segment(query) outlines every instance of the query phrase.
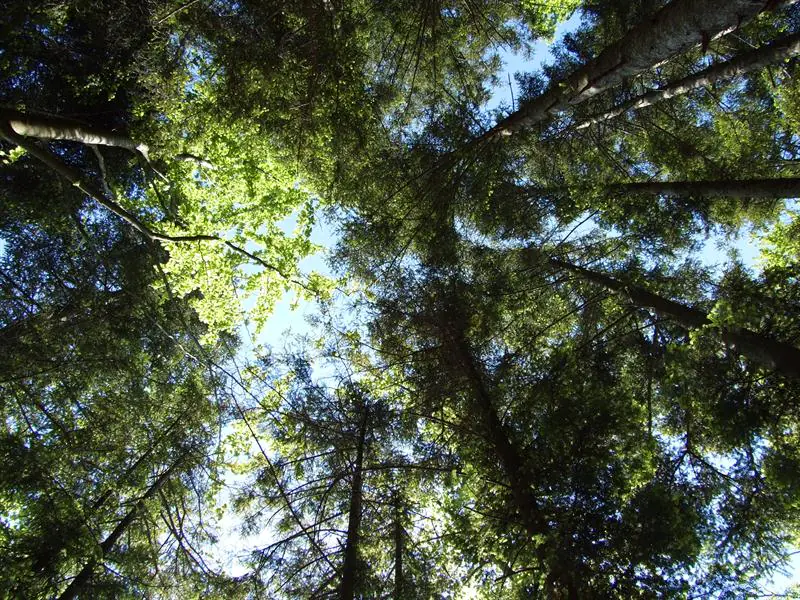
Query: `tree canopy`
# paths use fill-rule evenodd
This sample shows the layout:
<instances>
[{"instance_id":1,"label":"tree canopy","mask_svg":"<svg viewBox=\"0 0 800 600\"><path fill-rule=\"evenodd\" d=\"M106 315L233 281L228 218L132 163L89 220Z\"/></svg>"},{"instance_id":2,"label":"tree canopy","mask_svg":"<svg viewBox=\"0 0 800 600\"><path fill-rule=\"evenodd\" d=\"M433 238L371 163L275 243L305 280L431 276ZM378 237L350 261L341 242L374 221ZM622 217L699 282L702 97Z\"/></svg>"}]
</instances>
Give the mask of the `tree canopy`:
<instances>
[{"instance_id":1,"label":"tree canopy","mask_svg":"<svg viewBox=\"0 0 800 600\"><path fill-rule=\"evenodd\" d=\"M794 1L740 0L396 0L391 1L55 0L41 4L6 2L0 20L0 367L0 598L570 598L753 598L798 596L800 585L775 584L800 548L800 91L800 13ZM286 325L270 318L285 299L314 309L305 334L268 345ZM526 65L513 86L503 63L513 56ZM487 108L496 88L512 87L511 103ZM327 269L310 271L307 258L326 255ZM542 41L550 43L550 63L535 54Z\"/></svg>"}]
</instances>

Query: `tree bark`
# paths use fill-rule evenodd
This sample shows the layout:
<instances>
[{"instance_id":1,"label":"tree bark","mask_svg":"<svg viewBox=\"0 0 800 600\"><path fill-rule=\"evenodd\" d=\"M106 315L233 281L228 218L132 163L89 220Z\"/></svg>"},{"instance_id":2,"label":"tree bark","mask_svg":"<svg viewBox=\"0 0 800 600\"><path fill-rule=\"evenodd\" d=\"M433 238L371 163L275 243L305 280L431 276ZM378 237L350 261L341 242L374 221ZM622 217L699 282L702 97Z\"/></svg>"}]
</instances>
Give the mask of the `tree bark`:
<instances>
[{"instance_id":1,"label":"tree bark","mask_svg":"<svg viewBox=\"0 0 800 600\"><path fill-rule=\"evenodd\" d=\"M71 120L59 117L26 114L9 109L1 109L0 114L0 120L4 121L18 135L47 140L65 140L74 141L89 145L100 145L123 148L139 154L148 160L148 147L144 144L139 144L127 136L108 130L84 125Z\"/></svg>"},{"instance_id":2,"label":"tree bark","mask_svg":"<svg viewBox=\"0 0 800 600\"><path fill-rule=\"evenodd\" d=\"M128 481L131 477L149 457L161 443L165 439L170 435L177 425L183 422L185 417L190 413L193 408L191 405L163 431L161 431L145 452L140 455L123 473L117 480L117 486L121 485ZM91 505L91 511L99 510L107 501L113 492L113 489L106 489Z\"/></svg>"},{"instance_id":3,"label":"tree bark","mask_svg":"<svg viewBox=\"0 0 800 600\"><path fill-rule=\"evenodd\" d=\"M200 166L209 170L216 170L216 166L209 161L199 156L189 153L181 153L175 156L175 160L193 162Z\"/></svg>"},{"instance_id":4,"label":"tree bark","mask_svg":"<svg viewBox=\"0 0 800 600\"><path fill-rule=\"evenodd\" d=\"M267 269L275 272L285 279L308 290L308 286L285 273L280 269L232 242L215 235L200 234L175 236L163 234L152 230L136 216L108 197L92 183L83 180L80 173L62 161L54 154L40 147L27 138L16 133L7 123L0 118L0 136L10 142L16 144L43 163L75 187L102 206L119 217L129 225L139 232L150 242L167 242L180 243L206 241L217 242L226 246L235 252L245 256Z\"/></svg>"},{"instance_id":5,"label":"tree bark","mask_svg":"<svg viewBox=\"0 0 800 600\"><path fill-rule=\"evenodd\" d=\"M165 431L161 432L145 452L138 457L123 473L116 481L116 486L107 488L90 506L91 513L94 513L104 506L113 493L115 489L125 483L145 462L161 442L181 421L188 414L189 410L185 410ZM49 564L52 564L57 556L64 549L64 544L60 544L52 548L35 563L32 568L37 572L42 572L46 570Z\"/></svg>"},{"instance_id":6,"label":"tree bark","mask_svg":"<svg viewBox=\"0 0 800 600\"><path fill-rule=\"evenodd\" d=\"M703 311L663 297L649 291L642 287L626 283L602 273L594 271L563 261L551 258L549 262L552 266L573 272L585 279L625 296L635 305L653 310L660 315L673 319L688 329L710 326L724 342L734 347L739 353L769 369L773 369L789 377L800 378L800 350L794 346L744 328L717 326L709 319L708 314Z\"/></svg>"},{"instance_id":7,"label":"tree bark","mask_svg":"<svg viewBox=\"0 0 800 600\"><path fill-rule=\"evenodd\" d=\"M797 1L777 2L773 0L674 0L655 14L630 30L623 38L609 46L596 57L561 81L552 83L547 91L501 121L473 142L476 143L509 135L534 125L572 106L580 103L672 57L727 33L731 32L763 11L784 4L791 4Z\"/></svg>"},{"instance_id":8,"label":"tree bark","mask_svg":"<svg viewBox=\"0 0 800 600\"><path fill-rule=\"evenodd\" d=\"M401 517L401 500L399 492L395 494L394 502L395 506L394 525L394 585L393 596L394 600L404 600L403 569L404 535L403 527Z\"/></svg>"},{"instance_id":9,"label":"tree bark","mask_svg":"<svg viewBox=\"0 0 800 600\"><path fill-rule=\"evenodd\" d=\"M164 472L156 480L134 506L117 525L111 533L99 545L99 556L89 560L58 598L58 600L73 600L91 578L95 567L109 552L143 509L146 501L153 497L163 486L186 457L185 453Z\"/></svg>"},{"instance_id":10,"label":"tree bark","mask_svg":"<svg viewBox=\"0 0 800 600\"><path fill-rule=\"evenodd\" d=\"M353 478L351 486L351 493L348 520L348 529L342 573L340 596L341 600L354 600L359 578L359 548L360 526L362 514L362 471L367 429L369 410L365 404L359 431L359 436Z\"/></svg>"},{"instance_id":11,"label":"tree bark","mask_svg":"<svg viewBox=\"0 0 800 600\"><path fill-rule=\"evenodd\" d=\"M461 332L457 332L450 341L450 351L458 362L462 372L471 388L474 408L479 419L485 430L510 485L514 502L526 531L532 537L546 532L548 528L535 498L531 490L531 483L525 471L524 461L498 416L495 406L469 344Z\"/></svg>"},{"instance_id":12,"label":"tree bark","mask_svg":"<svg viewBox=\"0 0 800 600\"><path fill-rule=\"evenodd\" d=\"M760 69L784 59L800 54L800 32L779 39L763 47L736 56L730 60L713 65L695 74L687 76L660 89L650 91L604 112L587 117L575 125L575 129L584 129L594 124L615 118L627 112L650 106L661 101L685 94L700 87L709 86L717 81L733 78L746 73Z\"/></svg>"},{"instance_id":13,"label":"tree bark","mask_svg":"<svg viewBox=\"0 0 800 600\"><path fill-rule=\"evenodd\" d=\"M652 181L644 182L612 183L605 186L604 191L610 194L649 194L657 196L690 197L716 197L765 199L800 198L800 177L772 178L737 180L675 181ZM568 187L546 188L538 188L532 187L525 190L532 196L540 197L566 194L570 192Z\"/></svg>"},{"instance_id":14,"label":"tree bark","mask_svg":"<svg viewBox=\"0 0 800 600\"><path fill-rule=\"evenodd\" d=\"M768 199L791 198L800 197L800 178L771 178L767 179L688 181L663 182L659 181L613 184L608 187L609 191L619 193L642 193L663 196L677 196L747 198Z\"/></svg>"},{"instance_id":15,"label":"tree bark","mask_svg":"<svg viewBox=\"0 0 800 600\"><path fill-rule=\"evenodd\" d=\"M0 122L0 135L10 142L18 145L31 155L39 160L82 192L119 217L151 241L181 242L186 241L222 241L216 236L203 235L189 236L171 236L158 233L151 230L134 215L112 200L106 197L104 193L89 182L83 181L80 173L62 161L52 153L42 148L9 128L4 123Z\"/></svg>"}]
</instances>

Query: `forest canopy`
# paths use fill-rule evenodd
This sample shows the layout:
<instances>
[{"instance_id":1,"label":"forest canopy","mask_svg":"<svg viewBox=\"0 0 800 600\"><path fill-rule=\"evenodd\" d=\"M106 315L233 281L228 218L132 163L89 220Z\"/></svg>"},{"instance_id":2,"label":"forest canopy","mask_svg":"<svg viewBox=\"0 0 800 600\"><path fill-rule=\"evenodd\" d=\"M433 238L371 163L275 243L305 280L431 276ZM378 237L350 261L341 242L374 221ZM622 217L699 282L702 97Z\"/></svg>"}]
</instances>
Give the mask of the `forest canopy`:
<instances>
[{"instance_id":1,"label":"forest canopy","mask_svg":"<svg viewBox=\"0 0 800 600\"><path fill-rule=\"evenodd\" d=\"M338 598L542 598L800 598L795 557L800 550L800 84L800 8L793 0L288 0L11 1L0 11L0 579L0 598ZM287 323L269 319L286 299L311 313L304 335L282 336ZM514 56L523 65L513 85L503 62ZM512 88L510 101L493 99L499 86Z\"/></svg>"}]
</instances>

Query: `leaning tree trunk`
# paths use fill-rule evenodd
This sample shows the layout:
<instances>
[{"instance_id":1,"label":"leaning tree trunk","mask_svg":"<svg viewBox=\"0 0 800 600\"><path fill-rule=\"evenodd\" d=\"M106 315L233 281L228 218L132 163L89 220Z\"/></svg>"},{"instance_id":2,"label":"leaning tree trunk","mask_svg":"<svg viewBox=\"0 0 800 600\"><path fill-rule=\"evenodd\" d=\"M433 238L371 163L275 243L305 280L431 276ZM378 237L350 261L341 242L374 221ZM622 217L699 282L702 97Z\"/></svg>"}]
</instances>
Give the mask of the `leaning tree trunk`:
<instances>
[{"instance_id":1,"label":"leaning tree trunk","mask_svg":"<svg viewBox=\"0 0 800 600\"><path fill-rule=\"evenodd\" d=\"M481 423L494 452L509 482L513 503L517 509L521 523L530 537L535 538L549 533L551 529L539 503L532 490L533 485L524 463L523 455L499 417L492 394L486 383L486 377L466 338L462 319L461 323L456 323L447 337L445 348L461 372L453 374L466 380L469 386L476 416ZM578 588L568 566L561 564L541 564L547 571L547 577L552 597L575 599L579 597ZM538 550L539 558L547 563L545 548L541 546Z\"/></svg>"},{"instance_id":2,"label":"leaning tree trunk","mask_svg":"<svg viewBox=\"0 0 800 600\"><path fill-rule=\"evenodd\" d=\"M608 194L647 194L659 196L690 197L714 197L768 199L795 198L800 196L800 177L788 178L776 178L733 180L677 181L659 181L616 183L607 184L601 190ZM595 188L580 186L576 188L561 187L547 188L525 187L526 193L533 197L546 197L564 195L571 192L590 191Z\"/></svg>"},{"instance_id":3,"label":"leaning tree trunk","mask_svg":"<svg viewBox=\"0 0 800 600\"><path fill-rule=\"evenodd\" d=\"M598 284L625 296L635 305L652 309L658 314L673 319L689 330L710 325L723 341L737 349L741 354L764 366L778 371L787 376L800 378L800 350L792 345L752 331L748 329L715 325L704 311L674 301L653 293L642 287L626 283L602 273L594 271L563 261L550 258L549 263L554 267L570 271L589 281Z\"/></svg>"},{"instance_id":4,"label":"leaning tree trunk","mask_svg":"<svg viewBox=\"0 0 800 600\"><path fill-rule=\"evenodd\" d=\"M163 486L186 457L185 453L164 472L156 480L134 506L117 525L111 533L99 544L99 551L96 557L88 561L57 599L59 600L73 600L81 591L91 577L96 566L110 551L143 509L146 501L153 497Z\"/></svg>"},{"instance_id":5,"label":"leaning tree trunk","mask_svg":"<svg viewBox=\"0 0 800 600\"><path fill-rule=\"evenodd\" d=\"M404 593L403 574L404 531L402 521L402 513L401 509L402 505L400 493L396 492L394 500L394 585L393 596L394 600L403 600L405 597Z\"/></svg>"},{"instance_id":6,"label":"leaning tree trunk","mask_svg":"<svg viewBox=\"0 0 800 600\"><path fill-rule=\"evenodd\" d=\"M174 236L161 233L152 229L135 215L110 198L95 185L83 178L80 172L70 166L54 154L39 146L27 137L19 134L11 127L11 122L0 118L0 137L23 148L26 152L40 161L83 193L114 214L143 235L150 242L192 243L206 241L220 243L255 262L267 269L275 272L285 279L306 288L303 283L297 281L279 267L269 263L236 244L217 235L199 234Z\"/></svg>"},{"instance_id":7,"label":"leaning tree trunk","mask_svg":"<svg viewBox=\"0 0 800 600\"><path fill-rule=\"evenodd\" d=\"M95 501L90 504L90 514L95 512L102 508L112 495L115 489L129 480L133 473L137 471L153 453L157 447L175 428L189 412L187 408L178 418L173 421L165 431L161 432L148 448L128 467L116 481L114 485L107 487ZM43 572L47 570L48 566L52 564L57 556L64 548L66 544L62 543L53 546L36 561L32 567L35 572Z\"/></svg>"},{"instance_id":8,"label":"leaning tree trunk","mask_svg":"<svg viewBox=\"0 0 800 600\"><path fill-rule=\"evenodd\" d=\"M790 198L800 197L800 178L771 178L767 179L686 181L663 182L659 181L616 184L609 185L607 190L612 193L642 193L662 196L699 197L719 197L769 199Z\"/></svg>"},{"instance_id":9,"label":"leaning tree trunk","mask_svg":"<svg viewBox=\"0 0 800 600\"><path fill-rule=\"evenodd\" d=\"M363 464L369 409L364 405L361 424L360 424L356 458L352 483L348 520L348 529L342 573L340 596L341 600L353 600L359 578L359 548L360 526L362 514L362 501L363 491L362 486Z\"/></svg>"},{"instance_id":10,"label":"leaning tree trunk","mask_svg":"<svg viewBox=\"0 0 800 600\"><path fill-rule=\"evenodd\" d=\"M743 53L727 61L713 65L692 75L680 79L662 88L645 93L606 111L581 119L574 127L580 129L615 118L629 111L634 111L689 92L702 87L712 85L718 81L733 78L746 73L761 69L769 65L791 57L800 54L800 32L779 39L758 49Z\"/></svg>"},{"instance_id":11,"label":"leaning tree trunk","mask_svg":"<svg viewBox=\"0 0 800 600\"><path fill-rule=\"evenodd\" d=\"M6 123L18 135L47 140L65 140L78 142L89 145L100 145L123 148L142 155L146 160L148 157L148 147L144 144L139 144L127 136L114 131L85 125L75 121L61 117L27 114L8 109L0 109L0 120Z\"/></svg>"},{"instance_id":12,"label":"leaning tree trunk","mask_svg":"<svg viewBox=\"0 0 800 600\"><path fill-rule=\"evenodd\" d=\"M125 484L131 477L152 454L161 443L175 430L176 426L185 422L185 419L195 407L190 404L164 431L161 431L144 452L129 466L117 480L117 486ZM91 511L99 510L108 500L114 491L112 487L104 491L91 505Z\"/></svg>"},{"instance_id":13,"label":"leaning tree trunk","mask_svg":"<svg viewBox=\"0 0 800 600\"><path fill-rule=\"evenodd\" d=\"M0 137L23 148L29 154L43 163L57 174L65 179L72 185L120 218L142 234L151 242L159 241L174 242L223 241L217 236L207 235L173 236L161 234L152 230L136 216L108 197L93 184L82 177L81 173L67 164L54 154L45 149L40 147L27 137L20 135L5 122L0 119Z\"/></svg>"},{"instance_id":14,"label":"leaning tree trunk","mask_svg":"<svg viewBox=\"0 0 800 600\"><path fill-rule=\"evenodd\" d=\"M763 11L784 4L791 4L797 1L777 2L773 0L674 0L666 6L630 30L623 38L609 46L596 57L564 79L553 83L547 91L501 121L477 139L475 143L505 136L534 125L572 106L580 103L672 57L734 30Z\"/></svg>"},{"instance_id":15,"label":"leaning tree trunk","mask_svg":"<svg viewBox=\"0 0 800 600\"><path fill-rule=\"evenodd\" d=\"M490 392L486 386L485 379L476 361L471 348L462 331L451 332L447 345L449 354L455 359L460 371L456 375L464 378L469 385L474 408L505 474L509 481L513 499L523 525L530 536L536 536L546 532L548 528L537 501L532 492L529 478L526 473L522 456L499 417Z\"/></svg>"}]
</instances>

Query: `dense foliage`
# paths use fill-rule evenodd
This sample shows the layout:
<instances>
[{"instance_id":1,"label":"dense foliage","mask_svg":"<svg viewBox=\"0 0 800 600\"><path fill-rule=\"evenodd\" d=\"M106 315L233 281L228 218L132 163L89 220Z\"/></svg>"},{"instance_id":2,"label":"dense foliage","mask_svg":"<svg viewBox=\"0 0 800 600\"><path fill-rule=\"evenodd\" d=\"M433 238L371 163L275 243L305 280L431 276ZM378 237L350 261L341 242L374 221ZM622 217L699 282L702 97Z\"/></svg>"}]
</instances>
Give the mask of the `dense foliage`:
<instances>
[{"instance_id":1,"label":"dense foliage","mask_svg":"<svg viewBox=\"0 0 800 600\"><path fill-rule=\"evenodd\" d=\"M794 3L762 0L451 0L146 1L55 0L42 3L5 2L0 20L0 408L0 598L751 598L768 596L798 546L800 527L800 222L799 12ZM516 75L520 97L486 110L510 53L533 60L532 49L571 16L572 27L552 48L553 63ZM259 341L278 303L286 296L316 308L308 334L271 349ZM311 239L322 230L330 243L328 272L309 272L303 260L323 249ZM739 254L748 235L755 258Z\"/></svg>"}]
</instances>

